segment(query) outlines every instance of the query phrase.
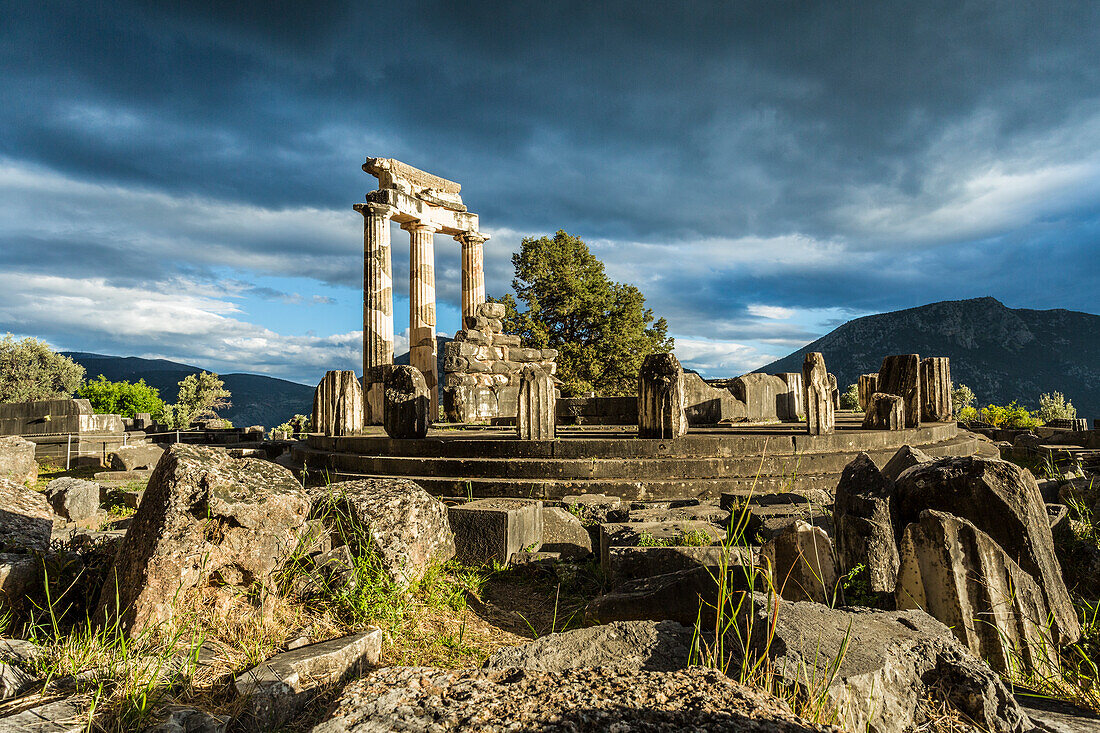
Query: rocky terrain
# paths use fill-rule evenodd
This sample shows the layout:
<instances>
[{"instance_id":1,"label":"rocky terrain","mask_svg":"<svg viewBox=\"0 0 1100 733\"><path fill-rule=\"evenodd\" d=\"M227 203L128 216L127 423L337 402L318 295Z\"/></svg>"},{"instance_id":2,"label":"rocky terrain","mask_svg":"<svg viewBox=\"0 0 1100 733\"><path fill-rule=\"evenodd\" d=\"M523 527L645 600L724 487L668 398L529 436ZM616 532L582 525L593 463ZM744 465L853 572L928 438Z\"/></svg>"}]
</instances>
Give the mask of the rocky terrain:
<instances>
[{"instance_id":1,"label":"rocky terrain","mask_svg":"<svg viewBox=\"0 0 1100 733\"><path fill-rule=\"evenodd\" d=\"M1035 409L1040 393L1059 391L1071 399L1081 416L1100 419L1100 316L1061 309L1051 310L1012 309L990 297L967 300L940 302L909 309L855 319L793 353L760 369L769 374L798 371L807 352L821 352L841 385L855 384L860 374L878 372L883 354L920 353L950 357L953 382L972 387L980 404L1003 404L1017 399Z\"/></svg>"}]
</instances>

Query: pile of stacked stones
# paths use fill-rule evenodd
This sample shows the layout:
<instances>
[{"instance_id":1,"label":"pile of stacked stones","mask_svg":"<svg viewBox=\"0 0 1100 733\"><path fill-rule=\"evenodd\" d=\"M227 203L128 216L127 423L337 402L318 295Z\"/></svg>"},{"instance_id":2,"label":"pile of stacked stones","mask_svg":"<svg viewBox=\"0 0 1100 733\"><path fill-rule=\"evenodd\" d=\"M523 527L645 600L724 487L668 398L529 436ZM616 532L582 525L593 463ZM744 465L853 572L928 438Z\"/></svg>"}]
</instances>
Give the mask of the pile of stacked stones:
<instances>
[{"instance_id":1,"label":"pile of stacked stones","mask_svg":"<svg viewBox=\"0 0 1100 733\"><path fill-rule=\"evenodd\" d=\"M453 341L444 347L443 407L449 422L467 423L486 422L496 417L516 415L520 383L520 372L525 365L534 364L553 375L556 371L557 350L523 348L519 336L503 333L504 305L496 303L483 303L478 308L478 316L464 318L465 328L456 333Z\"/></svg>"}]
</instances>

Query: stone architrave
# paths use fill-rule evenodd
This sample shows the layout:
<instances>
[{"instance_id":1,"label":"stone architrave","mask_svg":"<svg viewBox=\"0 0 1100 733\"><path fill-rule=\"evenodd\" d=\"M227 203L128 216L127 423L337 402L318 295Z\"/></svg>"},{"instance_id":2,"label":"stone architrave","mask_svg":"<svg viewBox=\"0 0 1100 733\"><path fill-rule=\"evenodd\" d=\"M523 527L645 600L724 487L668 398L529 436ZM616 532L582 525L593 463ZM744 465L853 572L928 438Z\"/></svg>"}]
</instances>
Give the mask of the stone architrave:
<instances>
[{"instance_id":1,"label":"stone architrave","mask_svg":"<svg viewBox=\"0 0 1100 733\"><path fill-rule=\"evenodd\" d=\"M405 439L412 438L417 439L425 437L431 421L429 403L431 396L424 377L417 368L405 365L396 365L387 369L384 376L384 393L383 426L387 434L392 438Z\"/></svg>"},{"instance_id":2,"label":"stone architrave","mask_svg":"<svg viewBox=\"0 0 1100 733\"><path fill-rule=\"evenodd\" d=\"M314 430L328 436L341 436L355 434L361 432L364 422L362 390L354 371L327 371L315 391L312 416Z\"/></svg>"},{"instance_id":3,"label":"stone architrave","mask_svg":"<svg viewBox=\"0 0 1100 733\"><path fill-rule=\"evenodd\" d=\"M1057 644L1074 643L1081 636L1081 625L1063 578L1062 570L1055 549L1047 509L1036 481L1029 471L1004 461L974 457L948 457L913 466L898 476L891 502L895 536L900 537L907 526L918 521L925 510L941 511L968 520L985 533L1039 585L1051 615L1050 632Z\"/></svg>"},{"instance_id":4,"label":"stone architrave","mask_svg":"<svg viewBox=\"0 0 1100 733\"><path fill-rule=\"evenodd\" d=\"M478 232L464 232L453 238L461 244L461 295L462 315L463 319L477 316L479 307L486 300L483 257L483 245L488 237Z\"/></svg>"},{"instance_id":5,"label":"stone architrave","mask_svg":"<svg viewBox=\"0 0 1100 733\"><path fill-rule=\"evenodd\" d=\"M685 408L685 394L683 370L677 358L671 353L658 353L645 356L639 375L638 420L638 433L640 438L671 439L686 435L688 424Z\"/></svg>"},{"instance_id":6,"label":"stone architrave","mask_svg":"<svg viewBox=\"0 0 1100 733\"><path fill-rule=\"evenodd\" d=\"M947 422L953 419L952 385L949 357L929 357L922 360L920 364L920 383L922 407L921 414L922 420L932 422Z\"/></svg>"},{"instance_id":7,"label":"stone architrave","mask_svg":"<svg viewBox=\"0 0 1100 733\"><path fill-rule=\"evenodd\" d=\"M364 267L363 374L370 374L372 369L393 363L394 355L392 277L392 261L389 226L391 218L398 210L394 207L378 203L357 204L355 208L364 216ZM381 424L381 386L372 389L373 384L363 384L364 413L367 424Z\"/></svg>"},{"instance_id":8,"label":"stone architrave","mask_svg":"<svg viewBox=\"0 0 1100 733\"><path fill-rule=\"evenodd\" d=\"M403 223L402 228L410 232L410 331L409 340L410 365L421 371L430 395L429 419L436 422L439 418L438 371L436 331L436 309L433 235L440 230L440 226L420 221Z\"/></svg>"},{"instance_id":9,"label":"stone architrave","mask_svg":"<svg viewBox=\"0 0 1100 733\"><path fill-rule=\"evenodd\" d=\"M553 378L549 372L534 364L527 364L521 369L516 423L517 433L521 440L553 440L555 436L556 404L556 391Z\"/></svg>"},{"instance_id":10,"label":"stone architrave","mask_svg":"<svg viewBox=\"0 0 1100 733\"><path fill-rule=\"evenodd\" d=\"M905 409L903 399L896 395L890 394L876 393L871 396L862 425L864 429L895 431L905 429Z\"/></svg>"},{"instance_id":11,"label":"stone architrave","mask_svg":"<svg viewBox=\"0 0 1100 733\"><path fill-rule=\"evenodd\" d=\"M803 396L804 392L802 377L801 373L782 373L774 375L785 382L787 391L784 399L779 400L783 409L777 410L779 419L790 420L797 420L799 416L804 414Z\"/></svg>"},{"instance_id":12,"label":"stone architrave","mask_svg":"<svg viewBox=\"0 0 1100 733\"><path fill-rule=\"evenodd\" d=\"M835 410L823 354L819 352L806 353L803 369L804 401L808 430L811 435L829 434L835 431Z\"/></svg>"},{"instance_id":13,"label":"stone architrave","mask_svg":"<svg viewBox=\"0 0 1100 733\"><path fill-rule=\"evenodd\" d=\"M860 409L865 412L869 406L871 397L877 391L878 373L872 374L864 374L859 376L857 385Z\"/></svg>"},{"instance_id":14,"label":"stone architrave","mask_svg":"<svg viewBox=\"0 0 1100 733\"><path fill-rule=\"evenodd\" d=\"M905 355L892 355L884 358L878 375L877 388L878 393L897 395L903 399L905 412L905 428L919 428L921 423L920 357L916 353Z\"/></svg>"},{"instance_id":15,"label":"stone architrave","mask_svg":"<svg viewBox=\"0 0 1100 733\"><path fill-rule=\"evenodd\" d=\"M884 477L868 454L861 452L843 471L836 490L833 514L834 535L841 572L848 572L860 564L865 564L870 590L879 593L893 593L896 584L899 559L891 519L890 505L893 483Z\"/></svg>"},{"instance_id":16,"label":"stone architrave","mask_svg":"<svg viewBox=\"0 0 1100 733\"><path fill-rule=\"evenodd\" d=\"M944 512L925 510L920 513L919 521L906 526L900 545L900 563L895 598L899 610L920 608L951 628L956 637L977 656L986 660L999 672L1008 672L1019 668L1021 660L1026 671L1048 673L1057 669L1056 648L1045 635L1049 610L1042 588L992 538L969 521Z\"/></svg>"}]
</instances>

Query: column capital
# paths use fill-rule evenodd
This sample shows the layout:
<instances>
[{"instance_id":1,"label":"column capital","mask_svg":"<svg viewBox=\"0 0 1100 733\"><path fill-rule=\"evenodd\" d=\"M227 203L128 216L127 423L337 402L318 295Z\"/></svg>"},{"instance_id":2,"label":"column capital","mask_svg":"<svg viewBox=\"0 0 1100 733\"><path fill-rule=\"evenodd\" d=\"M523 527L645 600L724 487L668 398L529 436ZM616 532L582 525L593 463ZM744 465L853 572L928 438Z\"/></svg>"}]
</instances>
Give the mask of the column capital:
<instances>
[{"instance_id":1,"label":"column capital","mask_svg":"<svg viewBox=\"0 0 1100 733\"><path fill-rule=\"evenodd\" d=\"M442 226L438 224L421 220L412 220L401 224L401 229L412 232L417 231L434 233L439 232L442 228Z\"/></svg>"},{"instance_id":2,"label":"column capital","mask_svg":"<svg viewBox=\"0 0 1100 733\"><path fill-rule=\"evenodd\" d=\"M354 204L353 208L364 216L374 216L383 217L389 219L399 211L396 207L385 204L370 202Z\"/></svg>"},{"instance_id":3,"label":"column capital","mask_svg":"<svg viewBox=\"0 0 1100 733\"><path fill-rule=\"evenodd\" d=\"M453 239L461 243L483 243L490 239L490 235L476 231L464 231L454 236Z\"/></svg>"}]
</instances>

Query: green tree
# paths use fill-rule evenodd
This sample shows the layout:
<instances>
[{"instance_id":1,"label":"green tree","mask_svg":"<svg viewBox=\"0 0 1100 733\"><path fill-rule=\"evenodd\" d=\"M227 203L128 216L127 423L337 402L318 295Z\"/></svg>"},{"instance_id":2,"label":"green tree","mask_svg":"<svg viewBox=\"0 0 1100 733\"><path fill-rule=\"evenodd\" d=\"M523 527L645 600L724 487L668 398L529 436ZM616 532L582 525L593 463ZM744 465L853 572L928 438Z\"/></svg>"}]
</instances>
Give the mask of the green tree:
<instances>
[{"instance_id":1,"label":"green tree","mask_svg":"<svg viewBox=\"0 0 1100 733\"><path fill-rule=\"evenodd\" d=\"M186 428L194 421L206 418L217 418L216 410L231 406L229 390L224 389L224 383L217 374L204 372L189 375L179 382L179 391L176 403L165 407L163 421L171 428Z\"/></svg>"},{"instance_id":2,"label":"green tree","mask_svg":"<svg viewBox=\"0 0 1100 733\"><path fill-rule=\"evenodd\" d=\"M84 368L72 360L53 351L45 342L29 337L18 341L9 332L0 342L0 403L69 398L84 379Z\"/></svg>"},{"instance_id":3,"label":"green tree","mask_svg":"<svg viewBox=\"0 0 1100 733\"><path fill-rule=\"evenodd\" d=\"M667 334L667 321L663 318L655 319L652 311L645 307L645 296L633 285L611 282L606 275L603 263L594 256L582 240L559 230L553 237L525 238L512 258L515 274L512 284L515 294L492 300L505 306L505 331L520 335L525 347L558 349L558 376L562 381L562 396L578 396L593 390L604 397L636 394L638 372L644 357L651 353L672 351L675 342Z\"/></svg>"},{"instance_id":4,"label":"green tree","mask_svg":"<svg viewBox=\"0 0 1100 733\"><path fill-rule=\"evenodd\" d=\"M845 392L841 393L840 398L840 408L846 410L860 410L858 384L851 384Z\"/></svg>"},{"instance_id":5,"label":"green tree","mask_svg":"<svg viewBox=\"0 0 1100 733\"><path fill-rule=\"evenodd\" d=\"M975 393L967 386L961 383L954 386L952 393L953 411L956 415L960 413L965 409L971 407L975 399Z\"/></svg>"},{"instance_id":6,"label":"green tree","mask_svg":"<svg viewBox=\"0 0 1100 733\"><path fill-rule=\"evenodd\" d=\"M1044 424L1055 419L1072 419L1077 417L1077 410L1070 401L1066 400L1062 393L1056 391L1052 393L1044 393L1040 395L1037 416Z\"/></svg>"},{"instance_id":7,"label":"green tree","mask_svg":"<svg viewBox=\"0 0 1100 733\"><path fill-rule=\"evenodd\" d=\"M102 373L96 380L87 382L78 389L78 396L89 400L96 413L118 414L124 417L132 418L139 413L149 413L156 421L161 419L165 409L165 403L160 397L157 389L147 385L142 378L135 383L127 381L110 382Z\"/></svg>"}]
</instances>

